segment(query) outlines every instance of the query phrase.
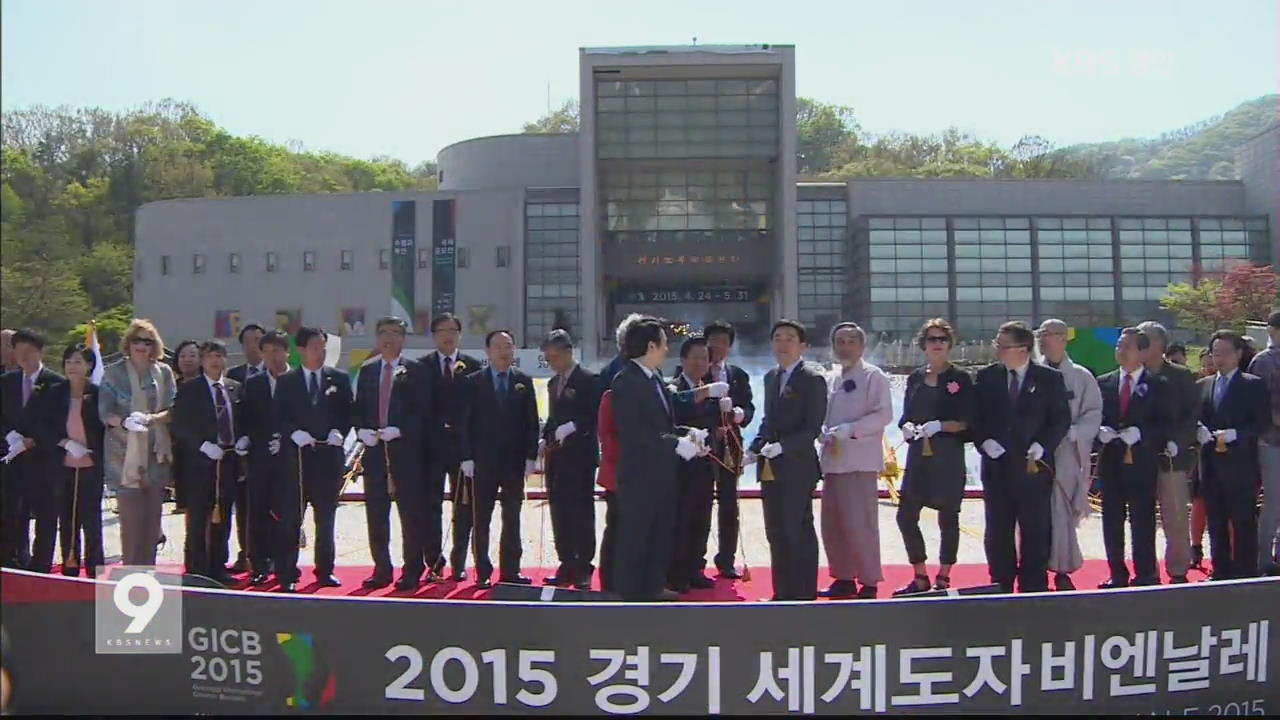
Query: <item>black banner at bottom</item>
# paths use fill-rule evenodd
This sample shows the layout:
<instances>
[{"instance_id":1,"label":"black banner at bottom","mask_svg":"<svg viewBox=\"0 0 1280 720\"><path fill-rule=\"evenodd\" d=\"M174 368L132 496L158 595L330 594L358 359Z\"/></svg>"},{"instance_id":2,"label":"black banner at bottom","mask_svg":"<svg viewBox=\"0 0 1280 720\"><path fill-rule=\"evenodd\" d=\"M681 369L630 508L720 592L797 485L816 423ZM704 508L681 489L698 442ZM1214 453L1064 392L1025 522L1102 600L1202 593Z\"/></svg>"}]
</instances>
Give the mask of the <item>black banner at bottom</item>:
<instances>
[{"instance_id":1,"label":"black banner at bottom","mask_svg":"<svg viewBox=\"0 0 1280 720\"><path fill-rule=\"evenodd\" d=\"M92 586L85 598L19 602L6 586L2 620L11 645L3 661L13 680L13 710L26 713L177 713L658 714L865 713L878 712L1268 714L1280 712L1276 633L1280 581L1255 580L1107 592L793 604L558 604L323 598L188 589L183 595L184 639L181 655L95 655ZM86 583L4 571L4 585Z\"/></svg>"}]
</instances>

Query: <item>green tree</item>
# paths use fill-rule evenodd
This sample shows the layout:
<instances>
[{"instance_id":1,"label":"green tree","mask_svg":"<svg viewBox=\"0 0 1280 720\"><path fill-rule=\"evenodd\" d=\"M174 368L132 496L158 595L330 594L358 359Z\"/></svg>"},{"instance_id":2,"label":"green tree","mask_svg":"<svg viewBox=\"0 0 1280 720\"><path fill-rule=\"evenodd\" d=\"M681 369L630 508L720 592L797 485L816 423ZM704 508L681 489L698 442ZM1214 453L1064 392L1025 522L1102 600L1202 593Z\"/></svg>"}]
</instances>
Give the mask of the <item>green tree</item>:
<instances>
[{"instance_id":1,"label":"green tree","mask_svg":"<svg viewBox=\"0 0 1280 720\"><path fill-rule=\"evenodd\" d=\"M578 132L580 125L579 106L577 100L571 99L566 101L558 108L523 126L523 132L532 134L543 133L563 133Z\"/></svg>"},{"instance_id":2,"label":"green tree","mask_svg":"<svg viewBox=\"0 0 1280 720\"><path fill-rule=\"evenodd\" d=\"M1202 334L1209 333L1226 326L1230 311L1218 304L1218 296L1222 286L1220 281L1206 278L1194 284L1188 283L1174 283L1169 285L1164 296L1160 300L1160 307L1174 314L1180 326Z\"/></svg>"},{"instance_id":3,"label":"green tree","mask_svg":"<svg viewBox=\"0 0 1280 720\"><path fill-rule=\"evenodd\" d=\"M825 103L804 97L797 99L796 123L797 139L797 172L803 175L818 174L829 172L836 156L845 145L856 144L859 127L852 107Z\"/></svg>"}]
</instances>

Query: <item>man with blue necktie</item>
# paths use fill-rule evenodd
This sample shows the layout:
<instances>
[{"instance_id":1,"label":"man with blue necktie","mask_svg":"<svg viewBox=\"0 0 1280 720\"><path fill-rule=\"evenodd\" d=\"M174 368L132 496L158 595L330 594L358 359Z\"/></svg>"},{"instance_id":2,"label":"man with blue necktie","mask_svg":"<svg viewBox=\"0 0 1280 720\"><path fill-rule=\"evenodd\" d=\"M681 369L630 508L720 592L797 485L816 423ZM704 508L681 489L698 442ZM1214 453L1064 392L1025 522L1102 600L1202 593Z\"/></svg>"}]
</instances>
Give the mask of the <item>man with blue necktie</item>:
<instances>
[{"instance_id":1,"label":"man with blue necktie","mask_svg":"<svg viewBox=\"0 0 1280 720\"><path fill-rule=\"evenodd\" d=\"M525 476L533 472L538 452L539 414L532 379L514 367L514 337L509 330L494 330L485 338L489 367L467 376L463 390L463 410L459 433L461 448L461 472L471 480L474 488L473 509L473 546L477 577L476 588L490 588L493 568L489 553L490 525L495 504L501 499L503 524L500 542L499 579L503 583L530 584L531 580L519 572L522 553L520 522Z\"/></svg>"},{"instance_id":2,"label":"man with blue necktie","mask_svg":"<svg viewBox=\"0 0 1280 720\"><path fill-rule=\"evenodd\" d=\"M1271 418L1266 384L1260 377L1241 371L1240 366L1246 345L1241 334L1228 330L1220 330L1211 337L1210 349L1218 372L1199 381L1201 393L1200 422L1196 436L1201 445L1201 492L1205 500L1211 544L1213 580L1254 577L1257 573L1257 493L1261 478L1257 450L1259 437L1268 427Z\"/></svg>"}]
</instances>

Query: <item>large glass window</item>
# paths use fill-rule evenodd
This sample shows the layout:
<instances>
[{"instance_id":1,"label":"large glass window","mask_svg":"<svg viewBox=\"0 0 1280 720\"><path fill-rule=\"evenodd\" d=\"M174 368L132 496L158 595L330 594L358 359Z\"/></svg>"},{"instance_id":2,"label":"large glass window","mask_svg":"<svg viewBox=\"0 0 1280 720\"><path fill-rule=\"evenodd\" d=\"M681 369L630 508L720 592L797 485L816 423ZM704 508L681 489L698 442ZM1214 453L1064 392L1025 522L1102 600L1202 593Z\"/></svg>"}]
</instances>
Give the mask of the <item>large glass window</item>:
<instances>
[{"instance_id":1,"label":"large glass window","mask_svg":"<svg viewBox=\"0 0 1280 720\"><path fill-rule=\"evenodd\" d=\"M955 247L956 297L957 302L955 324L958 333L965 340L993 338L1002 323L1015 319L1031 321L1033 296L1030 233L1030 219L1014 217L968 217L953 219Z\"/></svg>"},{"instance_id":2,"label":"large glass window","mask_svg":"<svg viewBox=\"0 0 1280 720\"><path fill-rule=\"evenodd\" d=\"M771 226L771 201L773 193L773 175L766 170L724 169L703 171L606 171L603 175L603 191L607 228L610 232L667 234L680 239L712 239L717 231L735 236L744 231L766 232Z\"/></svg>"},{"instance_id":3,"label":"large glass window","mask_svg":"<svg viewBox=\"0 0 1280 720\"><path fill-rule=\"evenodd\" d=\"M1170 283L1190 281L1193 271L1193 254L1191 224L1190 218L1119 218L1121 290L1123 301L1121 323L1130 324L1153 318L1168 321L1168 317L1159 308L1159 300L1165 294Z\"/></svg>"},{"instance_id":4,"label":"large glass window","mask_svg":"<svg viewBox=\"0 0 1280 720\"><path fill-rule=\"evenodd\" d=\"M526 203L525 301L525 336L527 345L534 346L551 330L557 328L567 329L577 339L581 331L579 299L580 286L579 267L579 206L577 202L541 203Z\"/></svg>"},{"instance_id":5,"label":"large glass window","mask_svg":"<svg viewBox=\"0 0 1280 720\"><path fill-rule=\"evenodd\" d=\"M1038 267L1040 274L1040 321L1046 318L1059 318L1079 327L1105 327L1115 325L1114 305L1115 293L1111 219L1106 217L1041 217L1035 219L1038 241Z\"/></svg>"},{"instance_id":6,"label":"large glass window","mask_svg":"<svg viewBox=\"0 0 1280 720\"><path fill-rule=\"evenodd\" d=\"M682 80L598 81L597 86L597 150L599 158L775 157L778 152L779 101L776 81L771 79L724 79Z\"/></svg>"},{"instance_id":7,"label":"large glass window","mask_svg":"<svg viewBox=\"0 0 1280 720\"><path fill-rule=\"evenodd\" d=\"M1201 263L1204 270L1208 272L1220 271L1236 262L1252 260L1266 264L1272 261L1267 250L1267 223L1265 218L1198 218Z\"/></svg>"},{"instance_id":8,"label":"large glass window","mask_svg":"<svg viewBox=\"0 0 1280 720\"><path fill-rule=\"evenodd\" d=\"M798 258L799 320L814 332L810 342L814 344L824 344L831 327L840 320L846 303L848 270L847 209L845 200L799 200L797 204L798 230Z\"/></svg>"},{"instance_id":9,"label":"large glass window","mask_svg":"<svg viewBox=\"0 0 1280 720\"><path fill-rule=\"evenodd\" d=\"M868 219L870 266L870 316L868 323L873 331L909 341L927 318L948 316L948 256L946 222L943 217L873 217Z\"/></svg>"}]
</instances>

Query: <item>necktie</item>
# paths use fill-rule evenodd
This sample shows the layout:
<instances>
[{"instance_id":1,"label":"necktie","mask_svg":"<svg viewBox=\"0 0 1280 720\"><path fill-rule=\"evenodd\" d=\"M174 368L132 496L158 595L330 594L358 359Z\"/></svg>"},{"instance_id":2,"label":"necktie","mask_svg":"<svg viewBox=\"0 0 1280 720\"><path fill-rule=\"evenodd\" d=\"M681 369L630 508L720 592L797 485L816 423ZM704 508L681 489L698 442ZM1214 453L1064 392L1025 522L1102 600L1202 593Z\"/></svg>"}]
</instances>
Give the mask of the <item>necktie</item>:
<instances>
[{"instance_id":1,"label":"necktie","mask_svg":"<svg viewBox=\"0 0 1280 720\"><path fill-rule=\"evenodd\" d=\"M218 429L218 444L224 446L229 446L234 443L230 411L222 383L214 383L212 387L214 392L215 407Z\"/></svg>"},{"instance_id":2,"label":"necktie","mask_svg":"<svg viewBox=\"0 0 1280 720\"><path fill-rule=\"evenodd\" d=\"M441 355L441 374L445 382L451 382L453 374L450 367L448 356Z\"/></svg>"},{"instance_id":3,"label":"necktie","mask_svg":"<svg viewBox=\"0 0 1280 720\"><path fill-rule=\"evenodd\" d=\"M788 370L780 365L778 369L779 385L779 396L782 396L785 392L786 387L788 380Z\"/></svg>"},{"instance_id":4,"label":"necktie","mask_svg":"<svg viewBox=\"0 0 1280 720\"><path fill-rule=\"evenodd\" d=\"M319 384L315 372L309 371L306 373L308 380L308 394L312 405L317 404L319 399Z\"/></svg>"},{"instance_id":5,"label":"necktie","mask_svg":"<svg viewBox=\"0 0 1280 720\"><path fill-rule=\"evenodd\" d=\"M507 386L506 373L502 372L497 375L497 392L500 398L505 400L505 398L507 391Z\"/></svg>"},{"instance_id":6,"label":"necktie","mask_svg":"<svg viewBox=\"0 0 1280 720\"><path fill-rule=\"evenodd\" d=\"M1131 377L1128 373L1124 373L1122 385L1119 397L1119 405L1121 417L1126 415L1131 395Z\"/></svg>"},{"instance_id":7,"label":"necktie","mask_svg":"<svg viewBox=\"0 0 1280 720\"><path fill-rule=\"evenodd\" d=\"M563 394L568 381L567 373L559 376L556 393L557 400L563 395Z\"/></svg>"},{"instance_id":8,"label":"necktie","mask_svg":"<svg viewBox=\"0 0 1280 720\"><path fill-rule=\"evenodd\" d=\"M379 422L381 427L385 427L388 423L389 407L393 382L393 370L391 364L383 361L383 369L379 391Z\"/></svg>"},{"instance_id":9,"label":"necktie","mask_svg":"<svg viewBox=\"0 0 1280 720\"><path fill-rule=\"evenodd\" d=\"M1229 380L1224 376L1219 376L1216 381L1214 397L1214 409L1218 410L1225 395Z\"/></svg>"},{"instance_id":10,"label":"necktie","mask_svg":"<svg viewBox=\"0 0 1280 720\"><path fill-rule=\"evenodd\" d=\"M22 404L24 408L26 406L32 393L33 386L31 377L23 373L22 398Z\"/></svg>"},{"instance_id":11,"label":"necktie","mask_svg":"<svg viewBox=\"0 0 1280 720\"><path fill-rule=\"evenodd\" d=\"M655 372L652 376L652 381L663 405L664 409L669 416L670 413L670 406L669 406L665 388L662 383L658 375Z\"/></svg>"},{"instance_id":12,"label":"necktie","mask_svg":"<svg viewBox=\"0 0 1280 720\"><path fill-rule=\"evenodd\" d=\"M258 366L249 366L247 374L246 379L251 378L257 375L261 370Z\"/></svg>"},{"instance_id":13,"label":"necktie","mask_svg":"<svg viewBox=\"0 0 1280 720\"><path fill-rule=\"evenodd\" d=\"M1009 370L1009 397L1011 406L1016 405L1019 394L1019 381L1017 371Z\"/></svg>"}]
</instances>

